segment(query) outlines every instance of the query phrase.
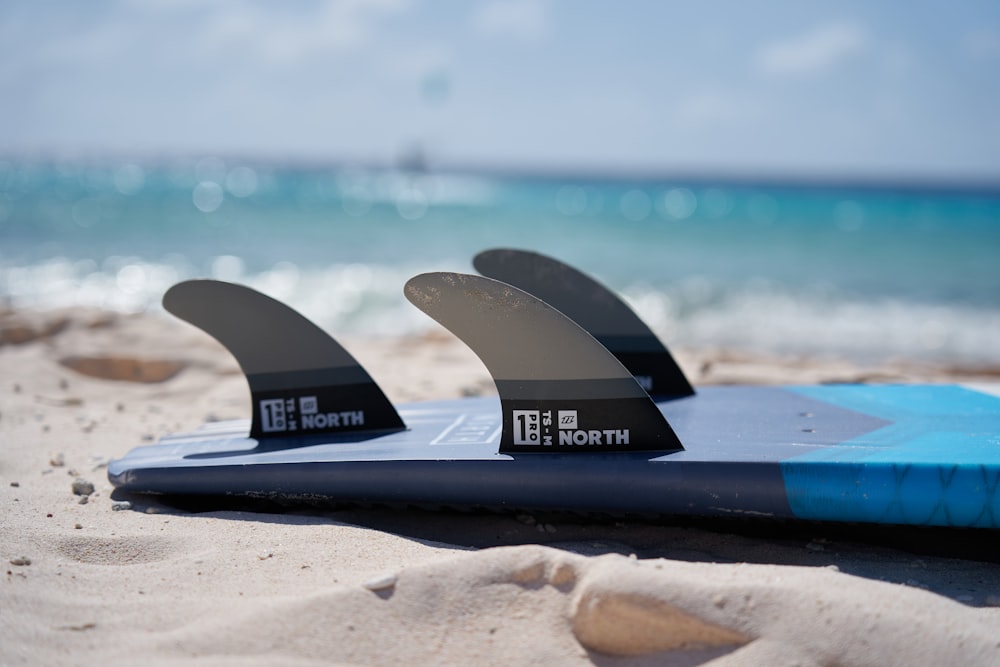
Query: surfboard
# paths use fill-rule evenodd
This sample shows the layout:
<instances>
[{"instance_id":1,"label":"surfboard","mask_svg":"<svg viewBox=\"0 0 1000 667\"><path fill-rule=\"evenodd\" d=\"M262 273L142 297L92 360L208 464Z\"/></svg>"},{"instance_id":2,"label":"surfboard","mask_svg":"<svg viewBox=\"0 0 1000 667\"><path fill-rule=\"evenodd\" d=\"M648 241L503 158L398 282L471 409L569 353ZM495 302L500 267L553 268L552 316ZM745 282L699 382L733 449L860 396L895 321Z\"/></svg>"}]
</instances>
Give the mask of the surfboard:
<instances>
[{"instance_id":1,"label":"surfboard","mask_svg":"<svg viewBox=\"0 0 1000 667\"><path fill-rule=\"evenodd\" d=\"M231 495L274 499L518 510L559 510L605 514L737 516L848 522L1000 528L1000 388L941 385L860 385L700 387L696 393L648 327L623 315L621 300L591 278L552 259L525 251L501 250L478 255L475 267L485 274L507 273L506 280L458 273L427 273L412 278L403 289L409 301L455 334L475 351L494 378L499 396L392 405L368 373L333 338L286 305L244 286L209 280L188 281L172 287L163 297L166 309L216 337L236 358L248 380L252 402L251 419L214 423L137 448L109 464L108 476L114 486L133 493L211 496ZM593 304L605 316L584 317L588 302Z\"/></svg>"}]
</instances>

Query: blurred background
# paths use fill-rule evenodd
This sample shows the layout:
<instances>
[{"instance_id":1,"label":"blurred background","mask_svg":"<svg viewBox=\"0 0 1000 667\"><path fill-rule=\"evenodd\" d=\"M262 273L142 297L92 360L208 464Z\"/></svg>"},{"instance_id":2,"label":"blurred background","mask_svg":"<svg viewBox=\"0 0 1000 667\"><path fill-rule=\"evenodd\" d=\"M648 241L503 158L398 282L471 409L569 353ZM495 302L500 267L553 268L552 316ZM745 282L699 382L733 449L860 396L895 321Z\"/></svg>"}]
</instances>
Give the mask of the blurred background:
<instances>
[{"instance_id":1,"label":"blurred background","mask_svg":"<svg viewBox=\"0 0 1000 667\"><path fill-rule=\"evenodd\" d=\"M401 298L404 280L423 270L471 270L471 255L494 245L534 249L570 262L620 291L669 344L799 355L829 355L867 361L901 358L1000 368L1000 6L994 1L875 3L510 0L309 0L287 1L98 0L86 3L7 0L0 7L0 303L12 308L82 306L154 311L166 286L186 277L209 276L244 282L287 301L334 333L396 335L421 331L430 321Z\"/></svg>"}]
</instances>

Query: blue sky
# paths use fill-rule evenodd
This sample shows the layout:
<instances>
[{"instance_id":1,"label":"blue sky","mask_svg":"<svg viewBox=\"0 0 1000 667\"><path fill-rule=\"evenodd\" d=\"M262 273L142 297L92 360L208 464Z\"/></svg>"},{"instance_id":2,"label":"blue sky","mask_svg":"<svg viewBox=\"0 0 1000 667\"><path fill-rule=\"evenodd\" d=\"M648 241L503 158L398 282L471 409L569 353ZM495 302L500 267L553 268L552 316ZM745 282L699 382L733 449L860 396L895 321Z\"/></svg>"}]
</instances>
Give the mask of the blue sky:
<instances>
[{"instance_id":1,"label":"blue sky","mask_svg":"<svg viewBox=\"0 0 1000 667\"><path fill-rule=\"evenodd\" d=\"M510 168L796 175L1000 179L1000 4L994 0L797 2L520 0L473 2L454 0L354 0L259 2L252 0L97 0L85 3L6 0L0 6L0 153L152 155L182 154L391 163L419 146L431 165L462 164Z\"/></svg>"}]
</instances>

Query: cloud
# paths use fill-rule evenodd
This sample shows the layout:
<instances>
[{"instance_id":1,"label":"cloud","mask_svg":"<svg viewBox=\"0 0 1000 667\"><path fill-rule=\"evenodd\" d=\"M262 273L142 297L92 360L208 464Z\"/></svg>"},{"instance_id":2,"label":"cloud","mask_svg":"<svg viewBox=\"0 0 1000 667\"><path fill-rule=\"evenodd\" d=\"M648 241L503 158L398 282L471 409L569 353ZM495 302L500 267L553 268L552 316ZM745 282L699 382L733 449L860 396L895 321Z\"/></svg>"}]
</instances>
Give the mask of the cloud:
<instances>
[{"instance_id":1,"label":"cloud","mask_svg":"<svg viewBox=\"0 0 1000 667\"><path fill-rule=\"evenodd\" d=\"M314 11L288 11L281 5L255 5L245 2L234 2L227 10L214 12L203 25L201 41L206 50L226 51L234 49L242 53L254 55L263 61L277 65L287 65L300 63L320 55L353 50L369 41L379 20L402 12L410 6L408 0L329 0L318 5Z\"/></svg>"},{"instance_id":2,"label":"cloud","mask_svg":"<svg viewBox=\"0 0 1000 667\"><path fill-rule=\"evenodd\" d=\"M677 100L674 116L674 120L677 125L686 129L699 129L728 124L745 119L747 114L747 110L744 104L740 104L731 93L718 90L704 90L692 93Z\"/></svg>"},{"instance_id":3,"label":"cloud","mask_svg":"<svg viewBox=\"0 0 1000 667\"><path fill-rule=\"evenodd\" d=\"M994 59L1000 57L1000 30L992 28L988 28L982 27L969 32L962 38L962 47L966 54L976 59Z\"/></svg>"},{"instance_id":4,"label":"cloud","mask_svg":"<svg viewBox=\"0 0 1000 667\"><path fill-rule=\"evenodd\" d=\"M854 23L838 22L820 27L797 37L768 44L759 50L754 60L755 67L761 72L771 75L808 75L828 70L864 49L868 44L869 40L867 32L863 27Z\"/></svg>"},{"instance_id":5,"label":"cloud","mask_svg":"<svg viewBox=\"0 0 1000 667\"><path fill-rule=\"evenodd\" d=\"M544 36L546 25L546 8L540 0L516 0L504 1L498 0L481 6L473 17L473 25L479 31L490 34L502 34L524 39L536 39Z\"/></svg>"},{"instance_id":6,"label":"cloud","mask_svg":"<svg viewBox=\"0 0 1000 667\"><path fill-rule=\"evenodd\" d=\"M403 14L411 9L414 0L316 0L305 3L270 3L258 0L218 0L209 4L186 0L112 0L54 11L43 3L0 4L0 141L0 149L22 146L31 149L128 146L130 150L190 149L207 150L238 148L269 150L320 143L319 136L342 151L361 153L367 138L370 153L385 140L375 134L343 129L361 126L379 111L376 92L401 90L398 81L385 86L384 54L401 51L387 36L404 29Z\"/></svg>"},{"instance_id":7,"label":"cloud","mask_svg":"<svg viewBox=\"0 0 1000 667\"><path fill-rule=\"evenodd\" d=\"M78 12L49 19L38 12L24 18L26 29L20 39L27 58L77 70L84 67L121 67L127 64L174 67L194 63L207 65L237 58L249 64L284 67L301 64L322 56L356 50L376 37L380 22L409 9L412 0L324 0L307 6L259 3L251 0L224 0L212 3L200 3L189 0L122 0L89 14ZM26 40L34 42L32 49L23 47Z\"/></svg>"}]
</instances>

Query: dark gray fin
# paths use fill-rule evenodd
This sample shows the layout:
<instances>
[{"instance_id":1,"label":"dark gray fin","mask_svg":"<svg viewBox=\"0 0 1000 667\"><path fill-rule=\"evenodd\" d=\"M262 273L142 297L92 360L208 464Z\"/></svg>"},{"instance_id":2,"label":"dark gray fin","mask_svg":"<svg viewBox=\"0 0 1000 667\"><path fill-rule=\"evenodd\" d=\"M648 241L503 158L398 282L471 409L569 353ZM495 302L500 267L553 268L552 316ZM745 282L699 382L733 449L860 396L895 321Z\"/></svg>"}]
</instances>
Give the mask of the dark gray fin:
<instances>
[{"instance_id":1,"label":"dark gray fin","mask_svg":"<svg viewBox=\"0 0 1000 667\"><path fill-rule=\"evenodd\" d=\"M472 262L479 273L523 289L563 312L597 339L628 368L646 391L655 398L668 399L694 395L694 389L664 344L619 296L591 277L556 259L525 250L499 248L479 253Z\"/></svg>"},{"instance_id":2,"label":"dark gray fin","mask_svg":"<svg viewBox=\"0 0 1000 667\"><path fill-rule=\"evenodd\" d=\"M490 278L454 273L427 273L412 278L405 286L405 297L464 341L481 358L495 381L504 414L500 452L613 452L647 450L680 450L684 448L658 408L628 370L609 351L570 318L538 298L515 287Z\"/></svg>"},{"instance_id":3,"label":"dark gray fin","mask_svg":"<svg viewBox=\"0 0 1000 667\"><path fill-rule=\"evenodd\" d=\"M481 274L515 286L536 296L561 311L585 329L613 353L632 373L651 396L661 399L679 398L694 395L695 391L666 347L649 328L619 296L591 277L560 261L538 253L514 249L494 249L479 253L473 260L474 267Z\"/></svg>"},{"instance_id":4,"label":"dark gray fin","mask_svg":"<svg viewBox=\"0 0 1000 667\"><path fill-rule=\"evenodd\" d=\"M245 374L251 391L253 412L250 436L259 439L363 432L404 430L405 426L395 409L371 377L346 350L324 331L290 307L248 287L214 280L190 280L171 287L163 297L163 305L171 313L212 335L233 354Z\"/></svg>"}]
</instances>

